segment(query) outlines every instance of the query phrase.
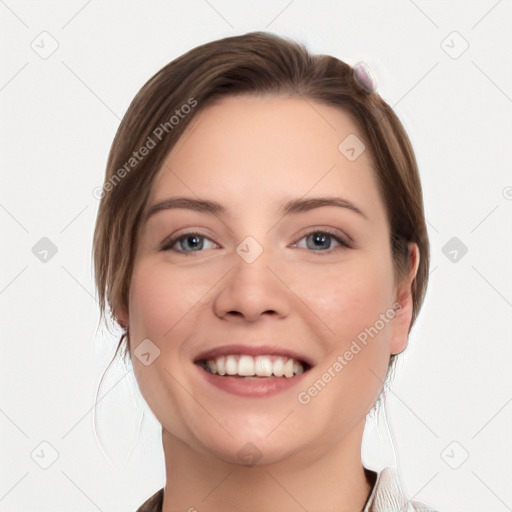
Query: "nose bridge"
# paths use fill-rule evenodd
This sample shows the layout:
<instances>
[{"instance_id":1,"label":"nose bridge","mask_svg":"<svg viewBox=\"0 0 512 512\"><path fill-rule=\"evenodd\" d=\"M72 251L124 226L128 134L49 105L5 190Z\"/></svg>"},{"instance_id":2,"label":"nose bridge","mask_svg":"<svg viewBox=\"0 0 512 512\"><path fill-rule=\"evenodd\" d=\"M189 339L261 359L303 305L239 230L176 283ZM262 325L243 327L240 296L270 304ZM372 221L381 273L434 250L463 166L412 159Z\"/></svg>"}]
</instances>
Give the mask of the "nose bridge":
<instances>
[{"instance_id":1,"label":"nose bridge","mask_svg":"<svg viewBox=\"0 0 512 512\"><path fill-rule=\"evenodd\" d=\"M289 299L286 288L280 280L276 277L271 269L274 265L273 257L274 251L263 247L253 236L247 236L236 248L233 258L233 266L214 301L215 313L220 317L241 317L251 321L257 320L264 313L277 315L279 317L285 317L289 311Z\"/></svg>"}]
</instances>

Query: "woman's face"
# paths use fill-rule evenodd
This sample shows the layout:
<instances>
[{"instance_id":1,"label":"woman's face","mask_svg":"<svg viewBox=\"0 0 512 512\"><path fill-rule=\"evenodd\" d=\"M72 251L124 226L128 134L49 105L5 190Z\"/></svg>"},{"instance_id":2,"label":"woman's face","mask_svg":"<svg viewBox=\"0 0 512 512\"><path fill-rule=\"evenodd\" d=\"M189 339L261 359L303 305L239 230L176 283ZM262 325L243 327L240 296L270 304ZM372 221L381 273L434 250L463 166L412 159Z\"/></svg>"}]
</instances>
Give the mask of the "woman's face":
<instances>
[{"instance_id":1,"label":"woman's face","mask_svg":"<svg viewBox=\"0 0 512 512\"><path fill-rule=\"evenodd\" d=\"M154 184L150 206L175 198L188 198L189 206L184 201L156 208L146 222L135 259L127 315L119 315L129 326L132 361L140 390L165 432L198 453L236 463L274 463L291 457L303 461L333 449L357 427L361 428L382 386L390 355L405 349L410 318L410 297L395 285L387 216L371 165L370 153L360 145L362 137L349 115L339 109L299 98L261 98L241 96L225 99L198 114L169 155ZM307 370L296 376L264 376L267 371L279 373L293 367L293 356ZM222 207L213 213L209 207L191 208L193 201L209 201ZM201 365L202 359L215 360L209 367L227 375L212 374ZM338 199L338 205L315 203L314 198ZM252 374L254 364L261 375L248 380L238 374Z\"/></svg>"}]
</instances>

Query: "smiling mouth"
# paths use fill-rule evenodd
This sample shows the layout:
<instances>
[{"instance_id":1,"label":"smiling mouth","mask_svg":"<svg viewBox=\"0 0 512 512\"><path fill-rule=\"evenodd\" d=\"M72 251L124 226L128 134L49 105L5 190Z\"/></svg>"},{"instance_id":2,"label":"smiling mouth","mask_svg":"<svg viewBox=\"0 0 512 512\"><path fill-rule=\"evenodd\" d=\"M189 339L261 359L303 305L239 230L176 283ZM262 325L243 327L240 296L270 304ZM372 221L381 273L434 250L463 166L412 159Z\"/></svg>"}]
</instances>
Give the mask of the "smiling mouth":
<instances>
[{"instance_id":1,"label":"smiling mouth","mask_svg":"<svg viewBox=\"0 0 512 512\"><path fill-rule=\"evenodd\" d=\"M292 378L310 370L311 366L306 362L283 356L267 355L252 356L248 355L232 354L234 355L221 356L211 359L203 359L195 362L200 366L208 373L224 377L231 377L249 380L284 378Z\"/></svg>"}]
</instances>

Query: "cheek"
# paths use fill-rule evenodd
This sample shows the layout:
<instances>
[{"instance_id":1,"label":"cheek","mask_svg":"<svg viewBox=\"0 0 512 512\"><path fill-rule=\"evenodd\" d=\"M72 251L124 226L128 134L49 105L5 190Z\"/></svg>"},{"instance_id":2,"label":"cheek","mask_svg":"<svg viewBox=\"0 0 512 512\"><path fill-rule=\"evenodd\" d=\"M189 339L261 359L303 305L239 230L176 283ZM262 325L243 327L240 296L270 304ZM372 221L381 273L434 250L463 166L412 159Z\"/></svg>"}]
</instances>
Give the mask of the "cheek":
<instances>
[{"instance_id":1,"label":"cheek","mask_svg":"<svg viewBox=\"0 0 512 512\"><path fill-rule=\"evenodd\" d=\"M310 289L308 305L330 330L323 329L325 336L319 336L328 354L315 372L315 378L307 383L304 390L308 397L315 397L310 403L312 416L328 410L333 425L344 425L347 429L366 414L373 404L380 390L389 362L391 331L391 309L393 302L393 278L391 260L382 259L360 258L344 268L317 276L316 285ZM333 402L340 404L335 408L331 407Z\"/></svg>"},{"instance_id":2,"label":"cheek","mask_svg":"<svg viewBox=\"0 0 512 512\"><path fill-rule=\"evenodd\" d=\"M135 376L141 393L151 410L163 425L170 431L183 433L183 403L187 403L188 395L184 395L181 386L177 383L186 381L186 355L183 350L184 342L194 329L193 323L194 319L193 311L204 292L198 287L190 273L178 268L172 270L168 263L148 260L138 262L134 268L131 281L129 309L130 313L130 345ZM136 351L138 344L148 338L159 350L158 355L148 366L138 359Z\"/></svg>"},{"instance_id":3,"label":"cheek","mask_svg":"<svg viewBox=\"0 0 512 512\"><path fill-rule=\"evenodd\" d=\"M152 262L148 261L141 263L134 268L130 292L130 328L132 333L136 335L161 340L170 335L200 300L204 292L190 273L179 269L171 269L169 265L164 262Z\"/></svg>"},{"instance_id":4,"label":"cheek","mask_svg":"<svg viewBox=\"0 0 512 512\"><path fill-rule=\"evenodd\" d=\"M311 309L329 330L333 343L343 343L357 336L360 332L374 324L392 305L393 287L392 265L390 260L367 257L369 258L355 258L346 265L329 271L319 270L313 275L302 275L300 296L305 298L310 305Z\"/></svg>"}]
</instances>

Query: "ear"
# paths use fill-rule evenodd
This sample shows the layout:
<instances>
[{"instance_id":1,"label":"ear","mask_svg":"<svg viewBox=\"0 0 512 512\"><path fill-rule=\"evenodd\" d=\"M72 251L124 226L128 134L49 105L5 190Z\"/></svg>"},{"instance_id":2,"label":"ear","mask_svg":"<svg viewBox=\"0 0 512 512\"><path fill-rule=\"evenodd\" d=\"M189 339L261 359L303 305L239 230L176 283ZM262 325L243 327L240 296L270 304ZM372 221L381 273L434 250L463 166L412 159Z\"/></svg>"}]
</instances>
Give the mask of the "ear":
<instances>
[{"instance_id":1,"label":"ear","mask_svg":"<svg viewBox=\"0 0 512 512\"><path fill-rule=\"evenodd\" d=\"M124 329L128 329L127 328L129 324L129 317L128 313L127 308L123 306L120 306L115 309L114 316L119 325Z\"/></svg>"},{"instance_id":2,"label":"ear","mask_svg":"<svg viewBox=\"0 0 512 512\"><path fill-rule=\"evenodd\" d=\"M412 319L413 309L412 286L418 270L420 258L419 247L414 243L409 243L409 273L397 284L395 298L395 304L392 306L396 313L393 319L392 326L392 337L390 347L391 354L398 354L404 351L408 343L409 332Z\"/></svg>"}]
</instances>

